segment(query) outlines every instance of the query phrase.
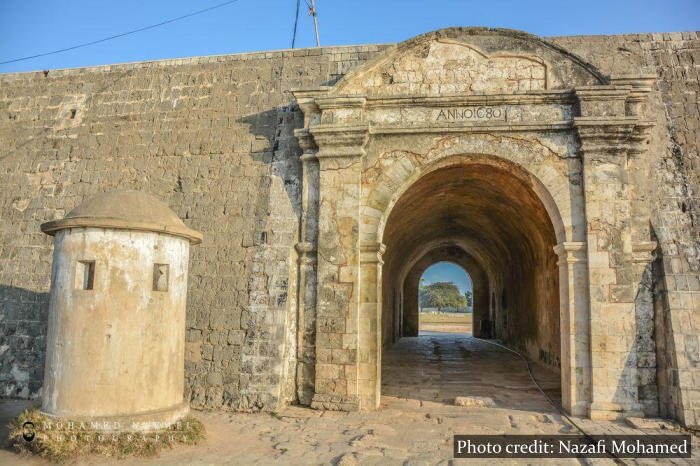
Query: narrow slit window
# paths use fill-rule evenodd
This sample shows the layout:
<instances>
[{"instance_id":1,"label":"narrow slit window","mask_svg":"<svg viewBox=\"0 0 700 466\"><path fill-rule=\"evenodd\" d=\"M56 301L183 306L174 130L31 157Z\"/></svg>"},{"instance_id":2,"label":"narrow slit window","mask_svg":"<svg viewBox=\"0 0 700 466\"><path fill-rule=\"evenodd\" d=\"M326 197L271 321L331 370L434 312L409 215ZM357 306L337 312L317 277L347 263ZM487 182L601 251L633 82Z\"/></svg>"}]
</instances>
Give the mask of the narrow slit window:
<instances>
[{"instance_id":1,"label":"narrow slit window","mask_svg":"<svg viewBox=\"0 0 700 466\"><path fill-rule=\"evenodd\" d=\"M168 291L169 271L169 264L154 264L153 281L153 291Z\"/></svg>"},{"instance_id":2,"label":"narrow slit window","mask_svg":"<svg viewBox=\"0 0 700 466\"><path fill-rule=\"evenodd\" d=\"M76 268L76 289L85 290L93 290L94 285L95 263L94 261L78 261Z\"/></svg>"}]
</instances>

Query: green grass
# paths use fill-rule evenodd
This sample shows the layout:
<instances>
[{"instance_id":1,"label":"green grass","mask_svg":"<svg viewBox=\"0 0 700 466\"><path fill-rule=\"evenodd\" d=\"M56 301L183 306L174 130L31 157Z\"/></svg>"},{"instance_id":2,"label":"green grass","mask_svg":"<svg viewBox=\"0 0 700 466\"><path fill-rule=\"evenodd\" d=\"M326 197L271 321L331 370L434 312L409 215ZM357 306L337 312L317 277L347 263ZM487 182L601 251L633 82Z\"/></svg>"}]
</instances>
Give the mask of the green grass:
<instances>
[{"instance_id":1,"label":"green grass","mask_svg":"<svg viewBox=\"0 0 700 466\"><path fill-rule=\"evenodd\" d=\"M6 444L21 453L38 455L53 461L62 462L84 454L95 453L110 457L123 458L130 456L142 457L155 455L164 448L169 448L177 444L193 445L205 438L204 425L191 415L166 429L143 432L105 432L92 429L89 423L51 418L41 413L35 408L26 410L8 424L10 431ZM27 422L33 422L35 438L28 442L23 437L23 425Z\"/></svg>"}]
</instances>

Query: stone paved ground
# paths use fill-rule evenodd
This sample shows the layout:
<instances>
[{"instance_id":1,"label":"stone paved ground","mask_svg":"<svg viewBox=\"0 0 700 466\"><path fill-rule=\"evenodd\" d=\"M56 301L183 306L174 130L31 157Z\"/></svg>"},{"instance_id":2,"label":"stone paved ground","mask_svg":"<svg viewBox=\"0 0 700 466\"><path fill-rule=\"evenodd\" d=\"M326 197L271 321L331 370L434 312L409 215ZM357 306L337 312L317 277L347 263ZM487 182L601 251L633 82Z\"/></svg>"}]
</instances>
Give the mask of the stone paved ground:
<instances>
[{"instance_id":1,"label":"stone paved ground","mask_svg":"<svg viewBox=\"0 0 700 466\"><path fill-rule=\"evenodd\" d=\"M123 465L148 464L375 464L379 465L426 464L494 464L488 460L452 460L452 435L457 434L541 434L576 433L575 429L553 409L530 382L523 362L512 354L465 334L426 332L419 338L404 338L384 356L382 408L378 411L357 413L322 412L300 407L289 407L276 414L250 414L198 411L197 416L206 424L208 439L195 448L177 447L151 459L107 460L96 457L81 458L77 463L83 465L102 463ZM591 434L633 434L662 432L652 429L637 430L622 422L601 422L576 419ZM454 396L492 396L497 406L490 408L460 407L451 404ZM553 397L558 397L558 374L537 365L534 370L545 390ZM48 464L41 459L21 457L7 450L1 450L0 464ZM0 401L0 413L3 423L25 406L25 401ZM497 464L581 464L576 459L537 460L499 460ZM629 464L693 464L688 460L640 461L624 460ZM593 460L589 464L611 464L610 460ZM700 454L695 440L694 457Z\"/></svg>"}]
</instances>

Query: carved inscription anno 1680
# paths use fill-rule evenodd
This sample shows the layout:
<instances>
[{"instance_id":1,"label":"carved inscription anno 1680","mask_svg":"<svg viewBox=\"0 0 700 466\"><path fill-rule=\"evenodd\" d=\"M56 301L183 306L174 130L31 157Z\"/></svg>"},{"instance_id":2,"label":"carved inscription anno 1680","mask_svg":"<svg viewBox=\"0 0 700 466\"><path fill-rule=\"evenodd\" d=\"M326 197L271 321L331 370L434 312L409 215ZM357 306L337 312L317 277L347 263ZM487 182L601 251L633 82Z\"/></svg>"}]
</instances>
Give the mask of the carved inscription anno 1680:
<instances>
[{"instance_id":1,"label":"carved inscription anno 1680","mask_svg":"<svg viewBox=\"0 0 700 466\"><path fill-rule=\"evenodd\" d=\"M434 110L432 114L433 118L433 121L453 121L468 120L485 121L494 120L505 121L506 112L504 107L484 106L473 107L469 107L449 108Z\"/></svg>"}]
</instances>

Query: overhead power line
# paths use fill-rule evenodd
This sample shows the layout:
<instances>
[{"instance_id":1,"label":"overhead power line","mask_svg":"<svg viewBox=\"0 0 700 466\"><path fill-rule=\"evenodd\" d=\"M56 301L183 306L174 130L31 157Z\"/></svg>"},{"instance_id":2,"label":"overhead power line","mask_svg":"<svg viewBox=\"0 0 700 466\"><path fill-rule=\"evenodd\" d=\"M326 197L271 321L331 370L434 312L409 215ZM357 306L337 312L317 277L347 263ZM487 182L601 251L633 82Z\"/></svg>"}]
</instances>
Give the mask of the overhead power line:
<instances>
[{"instance_id":1,"label":"overhead power line","mask_svg":"<svg viewBox=\"0 0 700 466\"><path fill-rule=\"evenodd\" d=\"M295 48L295 43L297 28L299 14L300 4L300 0L296 0L296 10L294 23L293 36L291 48Z\"/></svg>"},{"instance_id":2,"label":"overhead power line","mask_svg":"<svg viewBox=\"0 0 700 466\"><path fill-rule=\"evenodd\" d=\"M238 2L239 0L231 0L203 9L147 26L126 32L114 35L97 40L80 44L73 46L61 49L29 56L18 58L0 62L0 65L17 62L64 52L100 43L152 29L168 24L188 18L216 9Z\"/></svg>"}]
</instances>

